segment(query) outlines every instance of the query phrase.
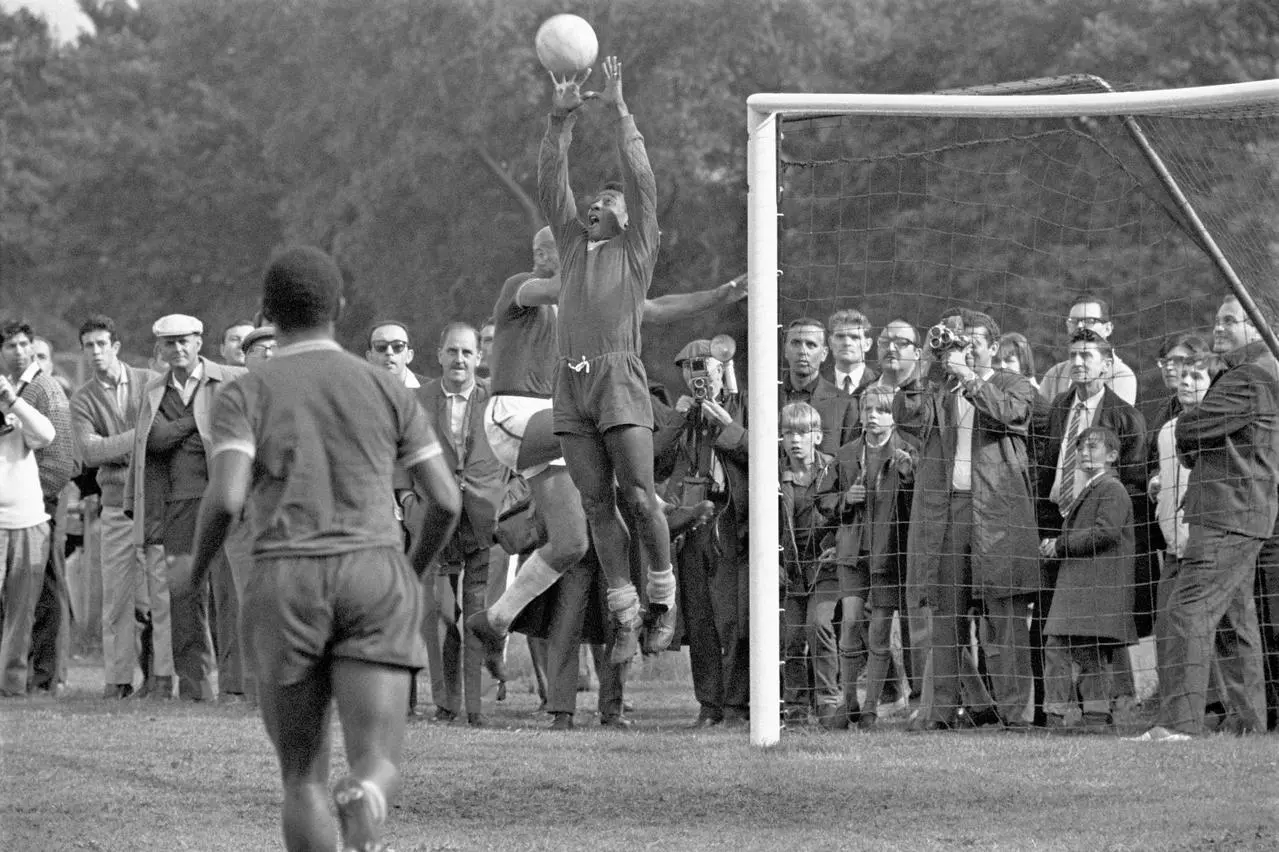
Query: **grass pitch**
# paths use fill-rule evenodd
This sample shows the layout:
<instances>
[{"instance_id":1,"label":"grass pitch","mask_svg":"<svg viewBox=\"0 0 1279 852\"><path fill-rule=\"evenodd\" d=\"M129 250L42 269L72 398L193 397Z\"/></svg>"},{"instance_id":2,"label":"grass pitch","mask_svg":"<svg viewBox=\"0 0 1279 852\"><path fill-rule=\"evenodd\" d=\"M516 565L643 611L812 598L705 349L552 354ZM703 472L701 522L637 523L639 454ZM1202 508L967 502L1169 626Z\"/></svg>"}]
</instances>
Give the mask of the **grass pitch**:
<instances>
[{"instance_id":1,"label":"grass pitch","mask_svg":"<svg viewBox=\"0 0 1279 852\"><path fill-rule=\"evenodd\" d=\"M856 850L860 849L1267 850L1279 849L1279 737L1211 737L1183 744L1136 744L1105 736L1056 736L974 732L945 734L785 732L779 747L753 749L744 730L686 731L697 709L679 657L666 654L662 664L638 673L628 693L636 705L637 731L602 730L591 716L594 693L579 695L578 730L552 734L526 685L514 684L507 702L485 701L491 729L413 723L406 742L405 788L388 821L388 837L397 852L484 850ZM282 848L278 826L280 791L273 753L253 708L241 705L101 701L100 667L87 663L74 667L70 694L56 702L0 703L0 850L261 850ZM340 747L334 755L334 776L342 767Z\"/></svg>"}]
</instances>

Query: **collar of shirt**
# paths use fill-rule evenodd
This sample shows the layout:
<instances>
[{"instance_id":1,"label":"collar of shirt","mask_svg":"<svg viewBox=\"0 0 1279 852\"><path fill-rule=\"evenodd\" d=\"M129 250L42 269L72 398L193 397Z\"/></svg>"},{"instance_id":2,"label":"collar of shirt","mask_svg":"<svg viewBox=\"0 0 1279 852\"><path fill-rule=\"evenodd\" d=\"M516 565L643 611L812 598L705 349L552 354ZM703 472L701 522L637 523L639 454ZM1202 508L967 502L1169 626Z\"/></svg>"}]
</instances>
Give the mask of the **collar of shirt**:
<instances>
[{"instance_id":1,"label":"collar of shirt","mask_svg":"<svg viewBox=\"0 0 1279 852\"><path fill-rule=\"evenodd\" d=\"M176 389L180 391L194 384L198 384L203 377L205 372L203 358L197 358L195 365L190 372L185 383L179 383L176 378L171 368L169 372L169 383Z\"/></svg>"},{"instance_id":2,"label":"collar of shirt","mask_svg":"<svg viewBox=\"0 0 1279 852\"><path fill-rule=\"evenodd\" d=\"M784 377L783 387L786 394L802 394L811 395L817 388L821 378L819 374L814 374L810 382L803 387L799 387L794 384L790 371L787 371Z\"/></svg>"},{"instance_id":3,"label":"collar of shirt","mask_svg":"<svg viewBox=\"0 0 1279 852\"><path fill-rule=\"evenodd\" d=\"M283 346L279 346L275 351L273 357L283 357L320 351L342 351L341 346L335 341L331 339L314 339L300 341Z\"/></svg>"},{"instance_id":4,"label":"collar of shirt","mask_svg":"<svg viewBox=\"0 0 1279 852\"><path fill-rule=\"evenodd\" d=\"M835 385L842 390L846 378L851 380L851 387L856 389L865 373L866 365L863 363L856 365L850 372L844 372L837 368L834 371Z\"/></svg>"},{"instance_id":5,"label":"collar of shirt","mask_svg":"<svg viewBox=\"0 0 1279 852\"><path fill-rule=\"evenodd\" d=\"M99 385L108 390L113 390L122 385L128 385L128 373L124 368L123 364L116 362L114 375L108 372L106 379L98 378Z\"/></svg>"},{"instance_id":6,"label":"collar of shirt","mask_svg":"<svg viewBox=\"0 0 1279 852\"><path fill-rule=\"evenodd\" d=\"M477 384L473 381L465 390L456 392L450 391L445 388L441 384L441 388L446 397L450 399L459 398L465 401L469 401L470 397L474 391Z\"/></svg>"},{"instance_id":7,"label":"collar of shirt","mask_svg":"<svg viewBox=\"0 0 1279 852\"><path fill-rule=\"evenodd\" d=\"M39 361L33 360L18 378L16 383L30 383L37 373L41 372L41 365Z\"/></svg>"},{"instance_id":8,"label":"collar of shirt","mask_svg":"<svg viewBox=\"0 0 1279 852\"><path fill-rule=\"evenodd\" d=\"M1085 399L1080 399L1076 393L1075 399L1071 406L1072 414L1082 402L1085 408L1086 416L1081 428L1086 428L1091 425L1105 392L1104 386L1101 391ZM1067 428L1069 425L1069 416L1067 422Z\"/></svg>"},{"instance_id":9,"label":"collar of shirt","mask_svg":"<svg viewBox=\"0 0 1279 852\"><path fill-rule=\"evenodd\" d=\"M421 387L421 385L415 374L410 370L406 369L404 373L404 386L410 389L417 389Z\"/></svg>"}]
</instances>

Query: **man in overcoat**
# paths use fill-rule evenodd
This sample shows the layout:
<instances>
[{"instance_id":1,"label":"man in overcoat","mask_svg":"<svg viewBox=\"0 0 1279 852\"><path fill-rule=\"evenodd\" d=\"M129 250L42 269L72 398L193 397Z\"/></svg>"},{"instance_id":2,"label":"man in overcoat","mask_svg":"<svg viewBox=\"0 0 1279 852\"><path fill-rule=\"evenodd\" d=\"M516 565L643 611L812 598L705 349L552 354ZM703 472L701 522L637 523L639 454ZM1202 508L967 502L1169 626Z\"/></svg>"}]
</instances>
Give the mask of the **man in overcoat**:
<instances>
[{"instance_id":1,"label":"man in overcoat","mask_svg":"<svg viewBox=\"0 0 1279 852\"><path fill-rule=\"evenodd\" d=\"M991 368L999 336L998 326L988 315L966 310L950 321L959 339L936 353L937 369L928 381L919 376L903 385L894 403L894 418L899 428L921 442L908 538L907 606L932 606L933 703L923 724L924 729L947 729L955 723L960 706L961 625L974 602L981 601L999 653L992 680L1000 715L1006 725L1023 726L1032 686L1027 619L1033 597L1041 585L1034 503L1027 458L1027 437L1036 390L1025 376Z\"/></svg>"}]
</instances>

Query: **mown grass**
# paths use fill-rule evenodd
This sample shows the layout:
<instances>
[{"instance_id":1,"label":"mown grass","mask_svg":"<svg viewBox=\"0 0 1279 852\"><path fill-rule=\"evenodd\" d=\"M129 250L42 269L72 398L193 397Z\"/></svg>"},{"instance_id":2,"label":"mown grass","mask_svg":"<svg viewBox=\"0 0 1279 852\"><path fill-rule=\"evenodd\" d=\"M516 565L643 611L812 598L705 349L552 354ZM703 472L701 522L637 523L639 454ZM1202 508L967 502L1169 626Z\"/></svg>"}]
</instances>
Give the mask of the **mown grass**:
<instances>
[{"instance_id":1,"label":"mown grass","mask_svg":"<svg viewBox=\"0 0 1279 852\"><path fill-rule=\"evenodd\" d=\"M641 729L625 733L597 727L588 713L595 696L581 695L578 730L552 734L527 689L515 688L506 702L487 706L493 729L413 724L408 737L404 791L389 821L390 838L399 852L461 850L769 850L920 849L1171 850L1279 848L1279 737L1216 736L1184 744L1139 744L1108 737L960 733L937 735L786 732L779 747L753 749L744 730L684 731L697 710L679 666L638 677L630 690ZM95 696L96 668L77 667L71 695L56 703L0 704L0 850L256 850L280 848L278 825L279 788L272 750L250 707L99 701Z\"/></svg>"}]
</instances>

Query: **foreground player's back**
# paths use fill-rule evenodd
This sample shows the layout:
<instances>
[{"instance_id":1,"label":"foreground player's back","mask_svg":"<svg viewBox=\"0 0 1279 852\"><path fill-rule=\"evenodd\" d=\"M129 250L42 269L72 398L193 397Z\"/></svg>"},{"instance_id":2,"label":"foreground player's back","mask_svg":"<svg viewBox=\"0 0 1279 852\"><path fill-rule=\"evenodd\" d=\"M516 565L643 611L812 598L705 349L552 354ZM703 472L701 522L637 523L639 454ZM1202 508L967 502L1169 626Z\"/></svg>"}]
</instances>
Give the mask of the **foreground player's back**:
<instances>
[{"instance_id":1,"label":"foreground player's back","mask_svg":"<svg viewBox=\"0 0 1279 852\"><path fill-rule=\"evenodd\" d=\"M408 465L436 447L434 436L412 393L386 372L378 370L329 341L309 341L281 348L265 368L238 381L224 410L229 418L239 417L251 433L242 436L253 444L254 466L249 510L256 532L255 553L275 555L333 553L378 546L399 546L401 535L393 511L392 472L397 461Z\"/></svg>"}]
</instances>

